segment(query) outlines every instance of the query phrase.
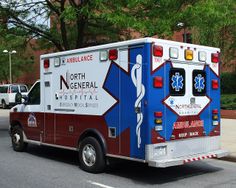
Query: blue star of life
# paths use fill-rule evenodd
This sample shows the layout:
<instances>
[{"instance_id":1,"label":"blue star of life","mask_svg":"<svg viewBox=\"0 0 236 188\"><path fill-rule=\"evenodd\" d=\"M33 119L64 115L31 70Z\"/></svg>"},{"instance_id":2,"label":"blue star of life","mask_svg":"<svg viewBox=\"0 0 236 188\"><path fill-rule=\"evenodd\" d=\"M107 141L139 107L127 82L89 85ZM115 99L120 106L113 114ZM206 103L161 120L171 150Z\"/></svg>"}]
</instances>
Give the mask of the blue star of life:
<instances>
[{"instance_id":1,"label":"blue star of life","mask_svg":"<svg viewBox=\"0 0 236 188\"><path fill-rule=\"evenodd\" d=\"M200 92L203 90L204 90L205 86L204 82L205 82L204 76L203 78L201 74L199 74L195 77L194 82L195 82L194 86L197 91Z\"/></svg>"},{"instance_id":2,"label":"blue star of life","mask_svg":"<svg viewBox=\"0 0 236 188\"><path fill-rule=\"evenodd\" d=\"M179 90L183 88L183 76L178 73L180 72L176 72L174 76L173 74L171 80L172 80L172 84L171 85L174 90L175 88L175 91L181 91Z\"/></svg>"}]
</instances>

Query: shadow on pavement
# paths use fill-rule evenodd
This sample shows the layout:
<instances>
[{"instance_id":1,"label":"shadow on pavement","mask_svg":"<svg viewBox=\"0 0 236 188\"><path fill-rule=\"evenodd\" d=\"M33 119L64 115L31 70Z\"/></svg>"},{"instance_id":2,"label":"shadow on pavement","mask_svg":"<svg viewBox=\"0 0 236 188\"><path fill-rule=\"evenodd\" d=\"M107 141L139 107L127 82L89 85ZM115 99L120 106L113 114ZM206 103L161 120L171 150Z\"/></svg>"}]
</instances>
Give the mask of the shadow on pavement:
<instances>
[{"instance_id":1,"label":"shadow on pavement","mask_svg":"<svg viewBox=\"0 0 236 188\"><path fill-rule=\"evenodd\" d=\"M172 167L166 168L155 168L147 166L147 164L144 164L131 161L124 161L116 164L111 164L108 169L106 173L122 177L131 179L136 182L146 184L162 184L167 183L172 181L176 181L182 179L209 173L213 173L224 169L216 167L215 167L205 162L201 161L186 165Z\"/></svg>"},{"instance_id":2,"label":"shadow on pavement","mask_svg":"<svg viewBox=\"0 0 236 188\"><path fill-rule=\"evenodd\" d=\"M186 165L167 168L154 168L150 167L145 164L131 161L113 159L109 159L109 164L105 172L107 174L121 177L130 179L135 182L143 185L147 184L151 185L156 184L162 184L182 179L209 173L214 173L218 171L223 170L222 168L215 167L206 162L201 161ZM29 145L27 152L28 153L35 156L57 161L73 165L79 165L78 158L78 152L72 151L55 148L43 146Z\"/></svg>"},{"instance_id":3,"label":"shadow on pavement","mask_svg":"<svg viewBox=\"0 0 236 188\"><path fill-rule=\"evenodd\" d=\"M26 151L28 154L35 155L35 156L49 159L65 163L74 165L78 165L78 154L77 152L63 149L53 148L54 147L41 146L29 144Z\"/></svg>"}]
</instances>

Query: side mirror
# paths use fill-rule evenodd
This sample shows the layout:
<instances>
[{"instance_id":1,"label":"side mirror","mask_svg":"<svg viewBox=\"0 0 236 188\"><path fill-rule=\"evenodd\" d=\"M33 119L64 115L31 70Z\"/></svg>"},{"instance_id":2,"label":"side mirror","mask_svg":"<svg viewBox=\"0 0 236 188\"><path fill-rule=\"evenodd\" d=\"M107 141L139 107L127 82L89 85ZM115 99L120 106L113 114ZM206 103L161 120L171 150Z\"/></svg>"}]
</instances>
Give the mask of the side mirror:
<instances>
[{"instance_id":1,"label":"side mirror","mask_svg":"<svg viewBox=\"0 0 236 188\"><path fill-rule=\"evenodd\" d=\"M22 95L21 102L21 103L26 105L28 102L28 98L29 100L28 95Z\"/></svg>"},{"instance_id":2,"label":"side mirror","mask_svg":"<svg viewBox=\"0 0 236 188\"><path fill-rule=\"evenodd\" d=\"M16 104L21 104L22 102L22 94L18 92L17 94L16 92L15 99Z\"/></svg>"}]
</instances>

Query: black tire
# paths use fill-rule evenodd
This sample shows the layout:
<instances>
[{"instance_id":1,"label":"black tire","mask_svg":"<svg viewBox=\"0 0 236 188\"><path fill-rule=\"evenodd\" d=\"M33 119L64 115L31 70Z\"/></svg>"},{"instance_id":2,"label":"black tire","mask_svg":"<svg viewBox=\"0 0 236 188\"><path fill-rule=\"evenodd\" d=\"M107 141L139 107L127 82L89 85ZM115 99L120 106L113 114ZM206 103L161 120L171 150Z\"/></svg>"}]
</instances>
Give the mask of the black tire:
<instances>
[{"instance_id":1,"label":"black tire","mask_svg":"<svg viewBox=\"0 0 236 188\"><path fill-rule=\"evenodd\" d=\"M2 103L2 108L4 109L8 108L7 107L5 100L3 100Z\"/></svg>"},{"instance_id":2,"label":"black tire","mask_svg":"<svg viewBox=\"0 0 236 188\"><path fill-rule=\"evenodd\" d=\"M80 167L81 169L91 173L98 173L103 172L106 166L106 162L104 153L100 144L96 138L92 137L87 137L81 141L79 149L79 157Z\"/></svg>"},{"instance_id":3,"label":"black tire","mask_svg":"<svg viewBox=\"0 0 236 188\"><path fill-rule=\"evenodd\" d=\"M27 143L24 142L23 133L22 129L18 126L15 126L12 130L11 134L11 138L12 142L13 150L19 152L25 151L26 147L27 147Z\"/></svg>"}]
</instances>

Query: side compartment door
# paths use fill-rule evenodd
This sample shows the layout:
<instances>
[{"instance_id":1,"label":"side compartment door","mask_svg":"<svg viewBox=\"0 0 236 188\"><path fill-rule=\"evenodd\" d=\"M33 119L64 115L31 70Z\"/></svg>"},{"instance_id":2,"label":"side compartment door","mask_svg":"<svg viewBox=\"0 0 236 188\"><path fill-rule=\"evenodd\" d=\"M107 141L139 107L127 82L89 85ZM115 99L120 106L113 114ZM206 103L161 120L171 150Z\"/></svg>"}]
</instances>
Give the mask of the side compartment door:
<instances>
[{"instance_id":1,"label":"side compartment door","mask_svg":"<svg viewBox=\"0 0 236 188\"><path fill-rule=\"evenodd\" d=\"M120 101L121 105L120 110L121 117L120 118L120 128L121 136L120 140L121 146L121 154L131 157L138 158L143 158L144 154L144 148L146 140L145 139L145 130L146 130L144 122L144 102L145 91L143 74L144 70L144 45L141 44L137 46L129 46L129 55L128 73L120 69Z\"/></svg>"},{"instance_id":2,"label":"side compartment door","mask_svg":"<svg viewBox=\"0 0 236 188\"><path fill-rule=\"evenodd\" d=\"M44 74L44 79L42 80L42 84L44 84L43 100L44 100L43 106L44 110L44 131L43 129L44 135L44 142L54 144L55 142L55 115L52 110L53 104L53 100L52 83L52 74L46 74L45 76Z\"/></svg>"}]
</instances>

